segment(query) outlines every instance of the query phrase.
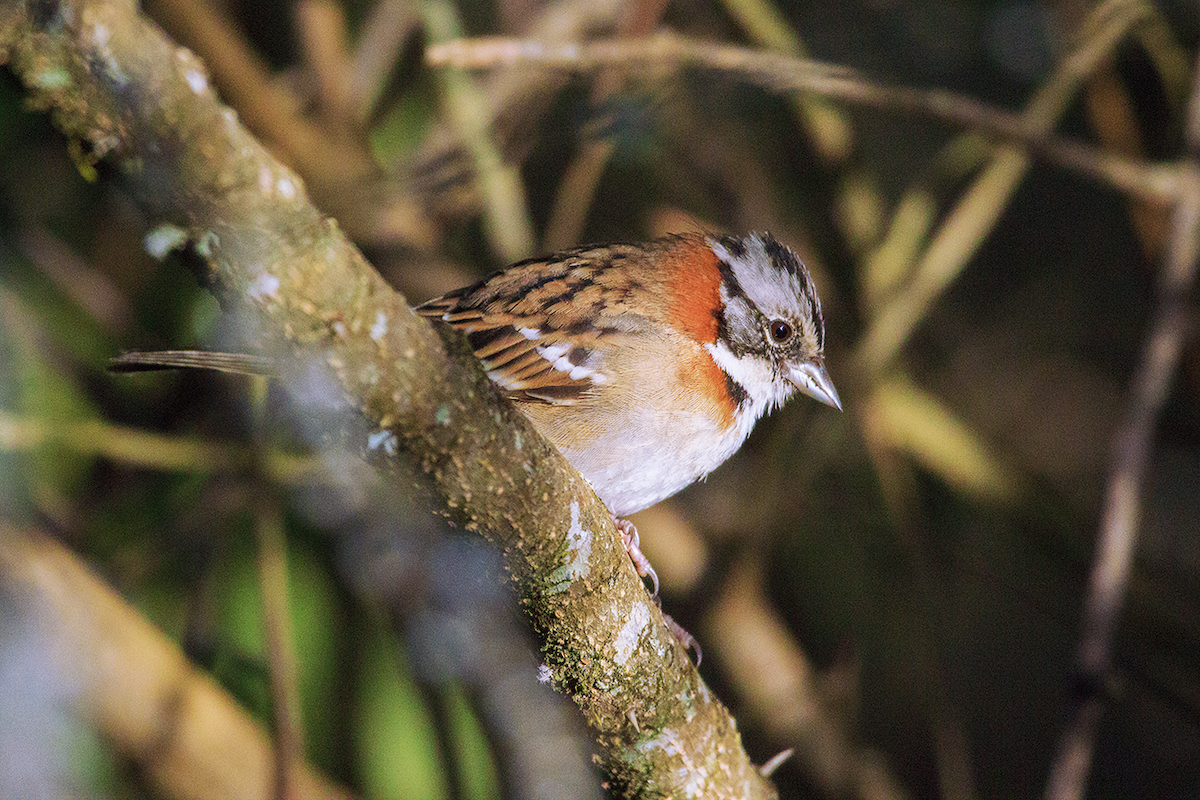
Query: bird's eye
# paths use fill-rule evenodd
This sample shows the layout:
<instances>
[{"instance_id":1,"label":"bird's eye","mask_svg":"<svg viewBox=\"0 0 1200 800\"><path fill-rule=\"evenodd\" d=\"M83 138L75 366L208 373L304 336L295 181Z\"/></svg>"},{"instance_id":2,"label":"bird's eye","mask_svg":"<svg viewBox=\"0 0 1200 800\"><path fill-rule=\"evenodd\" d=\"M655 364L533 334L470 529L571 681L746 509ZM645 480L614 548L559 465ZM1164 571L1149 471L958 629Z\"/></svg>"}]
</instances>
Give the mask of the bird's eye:
<instances>
[{"instance_id":1,"label":"bird's eye","mask_svg":"<svg viewBox=\"0 0 1200 800\"><path fill-rule=\"evenodd\" d=\"M792 338L794 331L793 326L786 320L772 320L769 324L769 333L771 338L774 343L779 344L785 343Z\"/></svg>"}]
</instances>

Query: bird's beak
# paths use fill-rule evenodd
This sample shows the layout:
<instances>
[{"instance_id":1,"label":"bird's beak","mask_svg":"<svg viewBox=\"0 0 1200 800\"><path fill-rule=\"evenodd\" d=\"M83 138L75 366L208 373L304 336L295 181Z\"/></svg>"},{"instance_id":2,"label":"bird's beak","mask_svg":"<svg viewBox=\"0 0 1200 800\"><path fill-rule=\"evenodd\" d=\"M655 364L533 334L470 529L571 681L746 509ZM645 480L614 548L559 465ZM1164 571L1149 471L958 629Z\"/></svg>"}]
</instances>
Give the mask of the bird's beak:
<instances>
[{"instance_id":1,"label":"bird's beak","mask_svg":"<svg viewBox=\"0 0 1200 800\"><path fill-rule=\"evenodd\" d=\"M841 411L842 407L841 401L823 362L819 360L815 362L806 362L791 369L790 380L800 391L817 400Z\"/></svg>"}]
</instances>

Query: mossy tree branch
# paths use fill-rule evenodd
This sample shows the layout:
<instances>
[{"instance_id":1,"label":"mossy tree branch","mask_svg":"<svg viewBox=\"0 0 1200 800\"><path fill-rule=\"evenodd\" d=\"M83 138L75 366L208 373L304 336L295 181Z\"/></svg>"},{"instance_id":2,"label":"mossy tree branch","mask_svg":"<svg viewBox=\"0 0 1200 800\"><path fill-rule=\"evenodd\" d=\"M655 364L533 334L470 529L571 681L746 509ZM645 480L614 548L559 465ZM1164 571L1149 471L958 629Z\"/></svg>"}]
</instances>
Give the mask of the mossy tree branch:
<instances>
[{"instance_id":1,"label":"mossy tree branch","mask_svg":"<svg viewBox=\"0 0 1200 800\"><path fill-rule=\"evenodd\" d=\"M407 464L416 463L459 523L498 544L542 640L544 655L556 683L577 702L597 740L609 752L608 773L622 792L638 797L772 797L776 793L748 761L732 718L705 686L629 564L605 508L575 471L490 384L457 334L435 329L410 311L337 228L309 204L299 177L273 160L212 95L203 65L137 14L135 4L126 0L4 1L0 3L0 56L27 86L34 106L50 110L59 129L116 170L158 227L147 240L159 248L186 244L198 257L202 274L227 307L244 311L267 351L284 355L298 375L319 363L353 411L336 417L337 433L370 457L401 492L409 489Z\"/></svg>"}]
</instances>

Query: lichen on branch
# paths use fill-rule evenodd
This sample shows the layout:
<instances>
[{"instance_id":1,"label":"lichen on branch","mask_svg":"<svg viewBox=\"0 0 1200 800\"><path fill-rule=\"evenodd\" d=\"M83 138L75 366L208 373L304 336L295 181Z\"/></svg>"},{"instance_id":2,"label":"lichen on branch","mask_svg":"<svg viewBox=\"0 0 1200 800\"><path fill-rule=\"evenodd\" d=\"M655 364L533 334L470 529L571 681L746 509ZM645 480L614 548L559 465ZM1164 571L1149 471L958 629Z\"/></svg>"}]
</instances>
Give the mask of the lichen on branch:
<instances>
[{"instance_id":1,"label":"lichen on branch","mask_svg":"<svg viewBox=\"0 0 1200 800\"><path fill-rule=\"evenodd\" d=\"M774 797L774 791L748 760L731 716L706 688L632 569L606 510L582 478L491 385L459 337L416 316L345 238L336 223L311 206L300 177L274 160L212 93L203 64L138 15L130 2L4 2L0 4L0 59L22 79L36 108L47 109L83 159L115 171L156 226L147 244L161 252L182 245L199 258L201 276L227 307L247 316L266 353L281 359L284 384L294 388L315 370L328 374L346 410L333 417L342 441L351 443L404 491L408 459L418 465L455 520L501 546L518 590L540 633L547 666L555 682L577 702L597 740L608 750L611 781L633 797Z\"/></svg>"}]
</instances>

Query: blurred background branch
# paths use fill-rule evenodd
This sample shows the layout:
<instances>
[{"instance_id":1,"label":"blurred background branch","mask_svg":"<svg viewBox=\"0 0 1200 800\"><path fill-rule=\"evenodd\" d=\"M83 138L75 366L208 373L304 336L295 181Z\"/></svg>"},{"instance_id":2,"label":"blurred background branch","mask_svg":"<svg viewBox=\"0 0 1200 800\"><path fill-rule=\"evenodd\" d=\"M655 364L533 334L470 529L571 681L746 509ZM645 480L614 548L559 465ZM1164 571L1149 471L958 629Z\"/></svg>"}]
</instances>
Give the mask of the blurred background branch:
<instances>
[{"instance_id":1,"label":"blurred background branch","mask_svg":"<svg viewBox=\"0 0 1200 800\"><path fill-rule=\"evenodd\" d=\"M179 648L86 568L75 555L43 535L2 525L0 529L0 585L4 586L5 619L31 636L79 709L80 715L133 758L153 785L172 796L198 799L240 797L249 800L279 796L271 792L272 748L268 734L208 675L192 666ZM354 795L301 763L290 780L288 796L305 800L349 798ZM37 742L31 741L16 754L29 758ZM6 631L5 650L17 645Z\"/></svg>"},{"instance_id":2,"label":"blurred background branch","mask_svg":"<svg viewBox=\"0 0 1200 800\"><path fill-rule=\"evenodd\" d=\"M1200 66L1198 62L1187 110L1185 134L1186 155L1179 163L1181 190L1172 212L1171 226L1158 281L1157 306L1139 367L1133 378L1127 415L1114 440L1114 462L1108 483L1098 539L1084 607L1077 661L1078 688L1044 795L1050 800L1075 800L1085 796L1101 718L1110 690L1115 639L1125 601L1137 547L1148 468L1155 438L1155 425L1176 377L1186 337L1195 330L1191 312L1200 253Z\"/></svg>"}]
</instances>

